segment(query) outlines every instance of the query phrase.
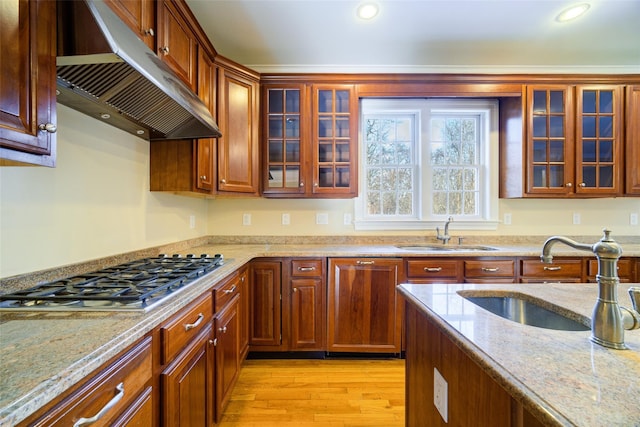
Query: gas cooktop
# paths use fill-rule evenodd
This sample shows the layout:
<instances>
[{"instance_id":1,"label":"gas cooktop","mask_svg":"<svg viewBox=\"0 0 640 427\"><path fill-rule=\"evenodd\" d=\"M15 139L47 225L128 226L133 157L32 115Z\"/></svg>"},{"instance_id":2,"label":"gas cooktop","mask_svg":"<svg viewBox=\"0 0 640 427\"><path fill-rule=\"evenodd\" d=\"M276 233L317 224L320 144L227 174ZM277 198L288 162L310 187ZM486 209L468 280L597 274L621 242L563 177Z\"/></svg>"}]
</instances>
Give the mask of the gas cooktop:
<instances>
[{"instance_id":1,"label":"gas cooktop","mask_svg":"<svg viewBox=\"0 0 640 427\"><path fill-rule=\"evenodd\" d=\"M77 275L37 285L28 289L0 295L0 310L51 311L149 311L199 277L216 269L224 264L224 258L220 253L210 257L205 254L199 256L189 255L183 257L179 255L167 256L163 254L155 257L137 260L89 273Z\"/></svg>"}]
</instances>

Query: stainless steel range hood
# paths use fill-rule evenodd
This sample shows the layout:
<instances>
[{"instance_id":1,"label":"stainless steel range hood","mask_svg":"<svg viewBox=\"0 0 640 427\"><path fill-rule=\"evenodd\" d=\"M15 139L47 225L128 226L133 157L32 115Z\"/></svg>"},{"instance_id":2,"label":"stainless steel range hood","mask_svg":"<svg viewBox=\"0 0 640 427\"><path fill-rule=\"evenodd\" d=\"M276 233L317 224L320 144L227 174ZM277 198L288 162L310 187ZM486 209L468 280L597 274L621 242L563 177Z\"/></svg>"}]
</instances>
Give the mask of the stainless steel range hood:
<instances>
[{"instance_id":1,"label":"stainless steel range hood","mask_svg":"<svg viewBox=\"0 0 640 427\"><path fill-rule=\"evenodd\" d=\"M138 38L102 0L58 1L58 42L57 75L58 102L145 139L152 140L209 138L221 136L218 126L203 102Z\"/></svg>"}]
</instances>

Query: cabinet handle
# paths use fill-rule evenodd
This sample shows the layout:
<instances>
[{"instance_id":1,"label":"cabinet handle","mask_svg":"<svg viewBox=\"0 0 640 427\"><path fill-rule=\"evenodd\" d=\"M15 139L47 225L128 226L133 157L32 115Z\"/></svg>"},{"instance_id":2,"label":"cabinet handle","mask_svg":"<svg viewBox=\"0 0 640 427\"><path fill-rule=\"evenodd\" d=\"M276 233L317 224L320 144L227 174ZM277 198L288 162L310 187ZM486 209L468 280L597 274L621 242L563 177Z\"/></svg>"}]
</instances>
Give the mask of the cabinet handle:
<instances>
[{"instance_id":1,"label":"cabinet handle","mask_svg":"<svg viewBox=\"0 0 640 427\"><path fill-rule=\"evenodd\" d=\"M572 183L568 183L567 182L566 187L571 188L572 187Z\"/></svg>"},{"instance_id":2,"label":"cabinet handle","mask_svg":"<svg viewBox=\"0 0 640 427\"><path fill-rule=\"evenodd\" d=\"M356 264L361 265L371 265L375 264L375 261L371 260L372 261L366 261L358 260L357 259Z\"/></svg>"},{"instance_id":3,"label":"cabinet handle","mask_svg":"<svg viewBox=\"0 0 640 427\"><path fill-rule=\"evenodd\" d=\"M425 267L422 269L426 272L440 272L442 269L442 267Z\"/></svg>"},{"instance_id":4,"label":"cabinet handle","mask_svg":"<svg viewBox=\"0 0 640 427\"><path fill-rule=\"evenodd\" d=\"M298 267L298 270L302 272L315 271L316 268L314 267Z\"/></svg>"},{"instance_id":5,"label":"cabinet handle","mask_svg":"<svg viewBox=\"0 0 640 427\"><path fill-rule=\"evenodd\" d=\"M123 398L124 394L124 386L123 381L116 386L117 393L97 414L90 418L80 418L74 425L74 427L88 426L94 423L99 420L111 409Z\"/></svg>"},{"instance_id":6,"label":"cabinet handle","mask_svg":"<svg viewBox=\"0 0 640 427\"><path fill-rule=\"evenodd\" d=\"M242 276L241 278L241 282L243 282L244 284L245 280L245 276Z\"/></svg>"},{"instance_id":7,"label":"cabinet handle","mask_svg":"<svg viewBox=\"0 0 640 427\"><path fill-rule=\"evenodd\" d=\"M162 46L164 47L160 47L159 50L162 53L166 55L169 53L169 47L167 46Z\"/></svg>"},{"instance_id":8,"label":"cabinet handle","mask_svg":"<svg viewBox=\"0 0 640 427\"><path fill-rule=\"evenodd\" d=\"M209 340L209 344L212 344L213 346L217 346L217 338L212 339L214 340Z\"/></svg>"},{"instance_id":9,"label":"cabinet handle","mask_svg":"<svg viewBox=\"0 0 640 427\"><path fill-rule=\"evenodd\" d=\"M563 268L560 266L545 266L542 268L546 271L559 271Z\"/></svg>"},{"instance_id":10,"label":"cabinet handle","mask_svg":"<svg viewBox=\"0 0 640 427\"><path fill-rule=\"evenodd\" d=\"M184 325L185 329L185 331L188 331L192 329L197 327L202 321L204 319L204 315L201 313L199 313L198 316L197 320L193 323Z\"/></svg>"},{"instance_id":11,"label":"cabinet handle","mask_svg":"<svg viewBox=\"0 0 640 427\"><path fill-rule=\"evenodd\" d=\"M236 285L234 284L230 289L224 290L225 295L226 294L229 294L234 293L236 289Z\"/></svg>"},{"instance_id":12,"label":"cabinet handle","mask_svg":"<svg viewBox=\"0 0 640 427\"><path fill-rule=\"evenodd\" d=\"M48 132L49 133L55 133L57 130L57 126L52 123L48 123L44 124L40 124L39 126L39 130Z\"/></svg>"},{"instance_id":13,"label":"cabinet handle","mask_svg":"<svg viewBox=\"0 0 640 427\"><path fill-rule=\"evenodd\" d=\"M144 29L143 33L148 36L155 36L155 34L153 28L150 28L145 30Z\"/></svg>"},{"instance_id":14,"label":"cabinet handle","mask_svg":"<svg viewBox=\"0 0 640 427\"><path fill-rule=\"evenodd\" d=\"M218 332L225 333L227 332L227 327L225 326L223 327L222 327L218 329L220 331Z\"/></svg>"},{"instance_id":15,"label":"cabinet handle","mask_svg":"<svg viewBox=\"0 0 640 427\"><path fill-rule=\"evenodd\" d=\"M483 267L481 268L483 272L498 272L499 270L499 268L493 268Z\"/></svg>"}]
</instances>

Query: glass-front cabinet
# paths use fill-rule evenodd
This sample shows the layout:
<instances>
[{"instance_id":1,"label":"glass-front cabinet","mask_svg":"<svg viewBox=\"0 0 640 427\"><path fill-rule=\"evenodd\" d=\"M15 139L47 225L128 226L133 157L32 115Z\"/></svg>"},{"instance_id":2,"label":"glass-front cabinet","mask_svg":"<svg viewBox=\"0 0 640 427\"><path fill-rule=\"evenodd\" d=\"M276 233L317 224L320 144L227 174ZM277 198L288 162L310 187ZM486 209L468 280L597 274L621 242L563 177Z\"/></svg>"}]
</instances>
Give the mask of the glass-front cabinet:
<instances>
[{"instance_id":1,"label":"glass-front cabinet","mask_svg":"<svg viewBox=\"0 0 640 427\"><path fill-rule=\"evenodd\" d=\"M357 100L353 85L317 85L300 83L265 85L263 90L264 122L263 133L264 149L263 196L268 197L355 197L357 193Z\"/></svg>"},{"instance_id":2,"label":"glass-front cabinet","mask_svg":"<svg viewBox=\"0 0 640 427\"><path fill-rule=\"evenodd\" d=\"M527 112L527 193L534 196L593 195L617 195L621 190L621 158L623 139L622 132L622 88L615 86L529 85L526 92Z\"/></svg>"}]
</instances>

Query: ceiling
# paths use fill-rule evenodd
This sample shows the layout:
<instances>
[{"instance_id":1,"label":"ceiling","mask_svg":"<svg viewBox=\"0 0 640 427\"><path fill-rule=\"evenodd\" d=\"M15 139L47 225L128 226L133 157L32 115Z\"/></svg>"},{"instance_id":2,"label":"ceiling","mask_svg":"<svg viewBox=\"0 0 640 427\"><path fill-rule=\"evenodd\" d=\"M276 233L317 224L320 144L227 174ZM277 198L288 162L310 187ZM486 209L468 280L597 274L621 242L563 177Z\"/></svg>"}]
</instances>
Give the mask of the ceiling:
<instances>
[{"instance_id":1,"label":"ceiling","mask_svg":"<svg viewBox=\"0 0 640 427\"><path fill-rule=\"evenodd\" d=\"M521 72L560 73L640 73L640 0L584 0L592 5L584 16L566 23L559 23L554 19L564 8L583 1L559 0L374 0L381 7L378 15L370 21L359 20L354 13L361 2L350 0L186 0L219 54L262 73L298 72L427 73L433 72L478 73L517 73Z\"/></svg>"}]
</instances>

